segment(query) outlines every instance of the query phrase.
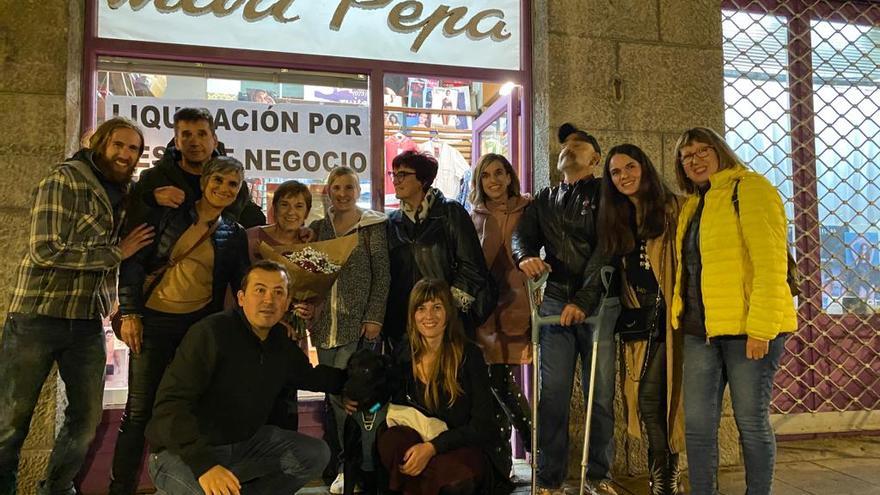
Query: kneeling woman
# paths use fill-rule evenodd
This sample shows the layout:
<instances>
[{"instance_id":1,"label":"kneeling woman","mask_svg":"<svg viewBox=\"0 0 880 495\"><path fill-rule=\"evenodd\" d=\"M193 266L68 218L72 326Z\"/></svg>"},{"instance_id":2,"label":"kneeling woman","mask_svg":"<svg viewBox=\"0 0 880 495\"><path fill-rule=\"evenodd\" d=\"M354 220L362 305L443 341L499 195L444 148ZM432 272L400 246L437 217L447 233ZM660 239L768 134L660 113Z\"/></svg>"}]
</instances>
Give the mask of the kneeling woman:
<instances>
[{"instance_id":1,"label":"kneeling woman","mask_svg":"<svg viewBox=\"0 0 880 495\"><path fill-rule=\"evenodd\" d=\"M408 345L402 345L398 360L402 383L393 400L395 404L410 406L428 416L443 420L449 429L425 442L419 432L405 426L393 426L379 436L378 449L384 467L388 470L390 489L409 494L434 495L441 494L502 493L495 485L503 486L503 493L509 492L506 482L510 461L501 455L503 438L497 434L501 427L495 420L487 368L480 349L466 340L446 282L434 279L422 279L413 288L409 301L407 328Z\"/></svg>"}]
</instances>

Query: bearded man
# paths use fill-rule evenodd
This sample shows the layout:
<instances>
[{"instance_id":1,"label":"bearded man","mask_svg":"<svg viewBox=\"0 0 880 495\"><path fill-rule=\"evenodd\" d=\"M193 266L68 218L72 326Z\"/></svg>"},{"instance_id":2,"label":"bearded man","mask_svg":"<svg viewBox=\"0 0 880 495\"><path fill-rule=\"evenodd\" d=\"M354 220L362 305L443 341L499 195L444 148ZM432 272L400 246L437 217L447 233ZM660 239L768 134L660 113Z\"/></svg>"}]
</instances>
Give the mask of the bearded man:
<instances>
[{"instance_id":1,"label":"bearded man","mask_svg":"<svg viewBox=\"0 0 880 495\"><path fill-rule=\"evenodd\" d=\"M153 237L152 228L142 225L120 240L120 229L124 222L123 205L135 167L144 147L143 133L131 120L114 118L104 122L91 137L88 146L52 169L35 189L27 249L19 266L0 346L0 494L15 494L20 450L26 436L41 388L55 363L65 384L68 405L65 410L64 421L49 460L46 475L38 489L39 494L75 494L73 480L80 469L101 417L105 358L102 318L108 315L115 300L118 270L121 262L149 243Z\"/></svg>"}]
</instances>

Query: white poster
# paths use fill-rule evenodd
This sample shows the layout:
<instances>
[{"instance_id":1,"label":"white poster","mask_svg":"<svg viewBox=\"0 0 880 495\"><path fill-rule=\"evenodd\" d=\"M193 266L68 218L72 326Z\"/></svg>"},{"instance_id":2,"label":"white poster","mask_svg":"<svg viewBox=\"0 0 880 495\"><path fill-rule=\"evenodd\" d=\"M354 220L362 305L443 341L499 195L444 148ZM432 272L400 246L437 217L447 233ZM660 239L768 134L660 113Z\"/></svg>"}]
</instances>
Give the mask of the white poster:
<instances>
[{"instance_id":1,"label":"white poster","mask_svg":"<svg viewBox=\"0 0 880 495\"><path fill-rule=\"evenodd\" d=\"M235 2L216 0L98 0L98 36L104 38L302 54L482 68L520 70L521 0L240 0Z\"/></svg>"},{"instance_id":2,"label":"white poster","mask_svg":"<svg viewBox=\"0 0 880 495\"><path fill-rule=\"evenodd\" d=\"M270 105L245 101L160 99L156 98L108 96L106 100L106 115L118 115L132 119L143 129L145 136L145 149L138 167L151 166L163 156L166 144L174 137L173 116L176 110L183 107L200 107L208 109L214 116L217 136L224 146L227 154L241 161L245 167L246 177L268 177L324 180L330 170L338 166L349 166L361 174L368 174L368 159L370 152L369 109L363 106L311 103L286 103Z\"/></svg>"}]
</instances>

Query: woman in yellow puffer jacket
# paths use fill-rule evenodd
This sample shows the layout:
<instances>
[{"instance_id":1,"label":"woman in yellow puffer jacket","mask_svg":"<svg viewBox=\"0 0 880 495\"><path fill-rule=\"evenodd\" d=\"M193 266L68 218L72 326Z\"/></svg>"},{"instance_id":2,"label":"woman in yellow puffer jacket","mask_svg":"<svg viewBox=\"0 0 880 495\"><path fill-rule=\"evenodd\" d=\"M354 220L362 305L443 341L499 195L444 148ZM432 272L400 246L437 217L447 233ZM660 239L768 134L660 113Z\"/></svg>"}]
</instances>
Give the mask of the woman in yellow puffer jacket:
<instances>
[{"instance_id":1,"label":"woman in yellow puffer jacket","mask_svg":"<svg viewBox=\"0 0 880 495\"><path fill-rule=\"evenodd\" d=\"M787 281L786 218L780 195L768 180L747 168L718 134L707 128L694 128L683 133L676 146L676 174L680 188L690 195L680 213L676 236L677 258L676 282L671 306L672 326L684 334L684 391L686 442L692 495L713 495L717 493L717 435L725 385L730 384L732 404L744 455L747 491L751 495L770 495L775 461L775 437L769 422L769 406L774 375L778 368L787 333L795 330L797 325L793 298Z\"/></svg>"}]
</instances>

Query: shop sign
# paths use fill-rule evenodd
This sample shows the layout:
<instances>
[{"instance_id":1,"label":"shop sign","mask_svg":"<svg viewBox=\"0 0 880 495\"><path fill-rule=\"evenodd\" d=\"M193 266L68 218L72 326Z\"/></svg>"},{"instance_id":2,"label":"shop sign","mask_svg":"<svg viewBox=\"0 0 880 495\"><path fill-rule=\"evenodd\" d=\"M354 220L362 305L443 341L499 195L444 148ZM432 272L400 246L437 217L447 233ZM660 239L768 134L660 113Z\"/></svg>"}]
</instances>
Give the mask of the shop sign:
<instances>
[{"instance_id":1,"label":"shop sign","mask_svg":"<svg viewBox=\"0 0 880 495\"><path fill-rule=\"evenodd\" d=\"M498 69L520 70L520 0L97 0L99 5L98 37L105 38L329 56Z\"/></svg>"},{"instance_id":2,"label":"shop sign","mask_svg":"<svg viewBox=\"0 0 880 495\"><path fill-rule=\"evenodd\" d=\"M214 116L218 139L222 142L228 155L235 157L244 164L247 177L269 177L325 180L330 170L338 166L349 166L365 177L369 176L368 165L370 146L369 112L367 107L335 104L289 103L270 105L245 101L203 100L183 100L131 97L107 96L105 116L119 115L134 120L145 132L145 148L138 167L153 166L163 155L167 144L173 137L173 115L177 109L185 107L200 107L208 109Z\"/></svg>"}]
</instances>

